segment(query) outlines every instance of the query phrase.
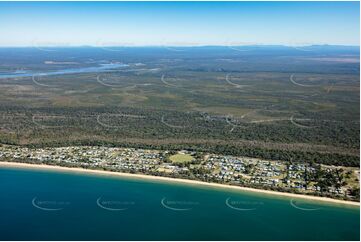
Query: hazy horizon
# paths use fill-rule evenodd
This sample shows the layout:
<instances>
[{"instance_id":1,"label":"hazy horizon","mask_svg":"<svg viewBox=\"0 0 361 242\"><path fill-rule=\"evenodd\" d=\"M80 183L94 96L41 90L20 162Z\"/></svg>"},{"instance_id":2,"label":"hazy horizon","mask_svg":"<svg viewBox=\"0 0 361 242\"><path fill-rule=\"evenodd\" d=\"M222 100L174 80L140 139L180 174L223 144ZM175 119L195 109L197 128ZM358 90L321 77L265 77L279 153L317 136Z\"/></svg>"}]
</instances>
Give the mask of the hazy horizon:
<instances>
[{"instance_id":1,"label":"hazy horizon","mask_svg":"<svg viewBox=\"0 0 361 242\"><path fill-rule=\"evenodd\" d=\"M360 41L359 10L359 2L0 2L0 47L65 46L214 46L269 45L301 46L318 45L332 45L359 46Z\"/></svg>"},{"instance_id":2,"label":"hazy horizon","mask_svg":"<svg viewBox=\"0 0 361 242\"><path fill-rule=\"evenodd\" d=\"M65 48L77 48L81 47L81 48L85 47L94 48L108 47L129 48L152 48L175 47L192 48L203 47L292 47L313 47L311 46L318 47L324 46L335 47L360 47L359 43L354 45L350 44L349 45L345 44L316 44L304 45L270 44L265 44L259 43L261 44L237 45L231 45L221 44L215 45L207 44L201 45L203 44L195 45L174 45L170 44L164 45L161 44L157 45L85 45L87 44L81 45L35 45L13 46L0 46L0 48L31 48L42 47Z\"/></svg>"}]
</instances>

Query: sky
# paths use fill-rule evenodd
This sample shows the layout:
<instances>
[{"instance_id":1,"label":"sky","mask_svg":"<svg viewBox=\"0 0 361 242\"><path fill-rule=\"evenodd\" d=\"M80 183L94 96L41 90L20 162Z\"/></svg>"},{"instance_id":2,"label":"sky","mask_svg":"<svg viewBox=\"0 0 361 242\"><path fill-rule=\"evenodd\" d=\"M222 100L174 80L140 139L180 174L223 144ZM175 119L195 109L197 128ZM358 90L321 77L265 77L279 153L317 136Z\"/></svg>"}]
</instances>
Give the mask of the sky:
<instances>
[{"instance_id":1,"label":"sky","mask_svg":"<svg viewBox=\"0 0 361 242\"><path fill-rule=\"evenodd\" d=\"M0 2L0 46L80 46L84 45L101 46L161 46L165 45L176 46L221 45L247 45L251 44L290 45L332 44L339 45L359 45L360 39L360 7L359 2Z\"/></svg>"}]
</instances>

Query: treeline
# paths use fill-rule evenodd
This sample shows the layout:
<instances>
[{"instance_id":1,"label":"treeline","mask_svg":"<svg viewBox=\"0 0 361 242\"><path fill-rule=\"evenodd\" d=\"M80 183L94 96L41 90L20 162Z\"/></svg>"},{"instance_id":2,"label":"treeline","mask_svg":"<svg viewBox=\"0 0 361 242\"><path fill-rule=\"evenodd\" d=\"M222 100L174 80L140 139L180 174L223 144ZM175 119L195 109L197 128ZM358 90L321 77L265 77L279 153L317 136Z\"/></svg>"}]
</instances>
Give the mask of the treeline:
<instances>
[{"instance_id":1,"label":"treeline","mask_svg":"<svg viewBox=\"0 0 361 242\"><path fill-rule=\"evenodd\" d=\"M292 125L288 120L274 123L256 124L242 123L222 117L199 112L185 112L165 110L134 108L49 108L35 108L29 109L16 107L2 106L0 110L0 142L5 144L37 146L64 146L75 145L118 146L140 148L176 150L183 149L220 154L255 157L265 159L304 162L313 162L331 165L354 166L359 166L359 125L355 122L344 120L327 123L322 122L306 123L301 124L318 128L302 128Z\"/></svg>"},{"instance_id":2,"label":"treeline","mask_svg":"<svg viewBox=\"0 0 361 242\"><path fill-rule=\"evenodd\" d=\"M166 138L179 139L194 139L223 140L231 143L240 140L268 142L289 144L294 143L312 144L332 146L348 149L359 149L360 137L359 123L351 120L332 120L333 117L321 116L325 120L329 119L332 121L303 121L293 125L288 119L276 122L254 123L239 122L239 120L197 112L192 113L164 110L133 108L46 108L24 109L5 107L0 107L0 125L5 129L17 133L18 138L22 140L27 133L29 139L40 139L45 138L64 139L73 133L77 133L79 137L93 135L112 141L116 137L152 139L162 139ZM0 138L5 137L9 140L8 136L4 135L0 131ZM309 118L309 116L301 116L298 118ZM310 117L315 119L318 117Z\"/></svg>"}]
</instances>

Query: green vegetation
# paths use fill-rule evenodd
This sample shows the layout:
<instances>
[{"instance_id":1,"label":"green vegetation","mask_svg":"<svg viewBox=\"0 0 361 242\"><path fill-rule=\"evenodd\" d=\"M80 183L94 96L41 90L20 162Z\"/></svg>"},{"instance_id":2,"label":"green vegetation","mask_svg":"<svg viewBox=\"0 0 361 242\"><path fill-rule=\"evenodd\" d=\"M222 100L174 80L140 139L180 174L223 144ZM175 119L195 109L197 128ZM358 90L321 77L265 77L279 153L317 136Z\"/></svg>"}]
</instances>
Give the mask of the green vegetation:
<instances>
[{"instance_id":1,"label":"green vegetation","mask_svg":"<svg viewBox=\"0 0 361 242\"><path fill-rule=\"evenodd\" d=\"M50 53L43 53L44 56L26 55L20 51L11 51L11 59L5 50L0 50L0 62L13 64L11 69L1 66L3 72L19 68L36 73L68 68L63 65L47 65L43 62L55 58L66 60L70 55L77 64L71 68L79 68L97 65L105 60L129 63L128 67L100 73L84 73L65 75L43 76L35 82L29 77L0 79L0 143L14 144L32 147L82 145L96 145L175 150L186 150L253 157L275 160L322 163L328 165L359 166L359 67L357 63L325 62L302 59L305 53L272 52L267 49L243 54L227 49L210 48L177 53L158 50L140 50L131 48L122 53L121 57L108 52L100 53L90 50ZM330 51L328 55L340 58L349 53ZM321 53L313 52L306 54L317 57ZM94 59L89 62L89 55Z\"/></svg>"},{"instance_id":2,"label":"green vegetation","mask_svg":"<svg viewBox=\"0 0 361 242\"><path fill-rule=\"evenodd\" d=\"M173 155L169 157L170 161L172 161L174 163L186 163L190 162L194 160L194 157L188 154L185 154L180 153Z\"/></svg>"}]
</instances>

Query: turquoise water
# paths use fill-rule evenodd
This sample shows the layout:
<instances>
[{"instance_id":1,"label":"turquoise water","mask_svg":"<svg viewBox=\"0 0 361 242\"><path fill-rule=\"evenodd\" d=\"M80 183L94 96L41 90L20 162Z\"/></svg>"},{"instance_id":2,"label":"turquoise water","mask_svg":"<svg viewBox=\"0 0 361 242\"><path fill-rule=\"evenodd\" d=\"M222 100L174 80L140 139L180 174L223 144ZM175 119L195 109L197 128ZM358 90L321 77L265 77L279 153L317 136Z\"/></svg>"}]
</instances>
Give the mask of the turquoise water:
<instances>
[{"instance_id":1,"label":"turquoise water","mask_svg":"<svg viewBox=\"0 0 361 242\"><path fill-rule=\"evenodd\" d=\"M359 240L360 213L358 208L307 202L298 199L291 201L287 199L251 193L226 191L186 185L151 182L123 178L48 171L41 171L12 168L0 168L0 240Z\"/></svg>"}]
</instances>

